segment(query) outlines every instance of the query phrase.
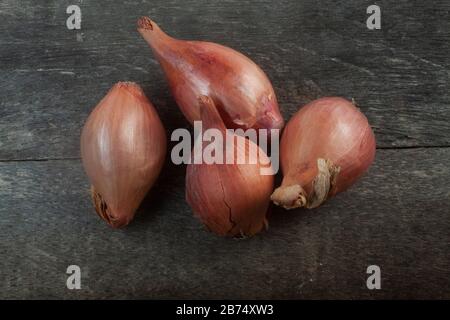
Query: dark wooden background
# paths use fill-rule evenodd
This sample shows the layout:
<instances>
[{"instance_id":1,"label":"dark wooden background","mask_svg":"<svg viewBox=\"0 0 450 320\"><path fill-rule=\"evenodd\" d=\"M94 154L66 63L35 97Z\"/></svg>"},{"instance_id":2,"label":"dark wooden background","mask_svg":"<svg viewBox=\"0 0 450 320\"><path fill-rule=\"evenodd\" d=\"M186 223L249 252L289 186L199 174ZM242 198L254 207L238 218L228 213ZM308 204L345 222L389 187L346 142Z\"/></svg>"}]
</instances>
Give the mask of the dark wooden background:
<instances>
[{"instance_id":1,"label":"dark wooden background","mask_svg":"<svg viewBox=\"0 0 450 320\"><path fill-rule=\"evenodd\" d=\"M450 298L450 22L448 1L375 1L382 9L382 30L367 30L366 23L368 1L301 0L279 1L197 1L137 0L123 1L75 0L67 1L1 0L0 9L0 298L424 298ZM365 177L348 191L315 210L284 211L274 208L269 231L247 240L222 239L207 232L194 218L184 199L184 167L171 164L169 159L157 184L143 204L135 221L124 230L112 230L95 215L88 194L89 184L80 163L79 138L81 128L90 111L115 82L125 80L138 82L156 106L169 134L175 128L189 126L175 105L159 66L135 28L136 18L147 14L170 34L183 39L203 39L228 45L248 55L265 70L273 82L284 117L288 119L302 104L321 96L338 95L356 100L374 128L378 148L375 162ZM71 4L79 4L82 11L82 30L66 30L66 7ZM66 288L66 267L72 264L80 265L82 272L82 289L71 291ZM382 274L382 290L366 289L366 267L373 264L380 266Z\"/></svg>"}]
</instances>

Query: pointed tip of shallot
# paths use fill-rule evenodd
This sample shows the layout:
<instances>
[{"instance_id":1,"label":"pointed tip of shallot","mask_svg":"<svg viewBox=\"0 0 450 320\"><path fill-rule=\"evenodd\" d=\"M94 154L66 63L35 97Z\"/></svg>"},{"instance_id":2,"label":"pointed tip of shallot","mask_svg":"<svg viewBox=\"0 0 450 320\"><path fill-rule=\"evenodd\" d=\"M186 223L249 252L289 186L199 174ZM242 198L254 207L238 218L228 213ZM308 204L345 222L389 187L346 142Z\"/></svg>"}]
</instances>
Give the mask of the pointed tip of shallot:
<instances>
[{"instance_id":1,"label":"pointed tip of shallot","mask_svg":"<svg viewBox=\"0 0 450 320\"><path fill-rule=\"evenodd\" d=\"M115 84L118 86L123 86L127 87L128 86L135 86L140 87L136 82L130 81L120 81Z\"/></svg>"},{"instance_id":2,"label":"pointed tip of shallot","mask_svg":"<svg viewBox=\"0 0 450 320\"><path fill-rule=\"evenodd\" d=\"M142 16L137 21L137 30L143 38L152 49L157 51L161 50L161 46L166 47L167 43L173 41L174 39L168 35L153 21L148 17Z\"/></svg>"},{"instance_id":3,"label":"pointed tip of shallot","mask_svg":"<svg viewBox=\"0 0 450 320\"><path fill-rule=\"evenodd\" d=\"M137 26L138 30L142 29L147 30L153 30L153 25L154 23L149 17L143 16L139 18L137 22Z\"/></svg>"},{"instance_id":4,"label":"pointed tip of shallot","mask_svg":"<svg viewBox=\"0 0 450 320\"><path fill-rule=\"evenodd\" d=\"M141 90L141 86L136 83L131 81L120 81L116 83L115 86L121 88L135 88Z\"/></svg>"},{"instance_id":5,"label":"pointed tip of shallot","mask_svg":"<svg viewBox=\"0 0 450 320\"><path fill-rule=\"evenodd\" d=\"M122 89L126 90L133 95L137 97L143 97L146 95L145 94L141 86L135 82L129 81L120 81L115 84L111 90L118 89Z\"/></svg>"}]
</instances>

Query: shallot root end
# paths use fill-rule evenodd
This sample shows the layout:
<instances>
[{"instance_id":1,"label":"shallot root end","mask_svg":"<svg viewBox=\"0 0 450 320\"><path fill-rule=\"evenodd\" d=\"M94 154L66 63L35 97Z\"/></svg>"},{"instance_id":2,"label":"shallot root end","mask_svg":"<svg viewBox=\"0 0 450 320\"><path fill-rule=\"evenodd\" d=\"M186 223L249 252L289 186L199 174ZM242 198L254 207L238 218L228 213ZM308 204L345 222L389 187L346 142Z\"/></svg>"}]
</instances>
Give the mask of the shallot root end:
<instances>
[{"instance_id":1,"label":"shallot root end","mask_svg":"<svg viewBox=\"0 0 450 320\"><path fill-rule=\"evenodd\" d=\"M309 208L311 209L320 206L329 196L335 186L340 171L340 167L334 165L330 160L319 158L317 161L318 169L318 173L312 183L312 190L307 197L303 188L298 184L286 186L281 186L275 190L271 196L271 200L277 205L287 209L291 209L303 207Z\"/></svg>"},{"instance_id":2,"label":"shallot root end","mask_svg":"<svg viewBox=\"0 0 450 320\"><path fill-rule=\"evenodd\" d=\"M296 185L285 186L281 186L276 189L271 195L271 199L276 205L281 206L286 209L291 209L303 207L307 204L307 200L305 192L300 185L296 184Z\"/></svg>"},{"instance_id":3,"label":"shallot root end","mask_svg":"<svg viewBox=\"0 0 450 320\"><path fill-rule=\"evenodd\" d=\"M99 193L95 190L94 186L91 186L91 195L92 199L95 209L96 213L113 228L119 228L124 226L128 224L128 221L122 221L114 218L111 214L107 204L102 197L100 193Z\"/></svg>"}]
</instances>

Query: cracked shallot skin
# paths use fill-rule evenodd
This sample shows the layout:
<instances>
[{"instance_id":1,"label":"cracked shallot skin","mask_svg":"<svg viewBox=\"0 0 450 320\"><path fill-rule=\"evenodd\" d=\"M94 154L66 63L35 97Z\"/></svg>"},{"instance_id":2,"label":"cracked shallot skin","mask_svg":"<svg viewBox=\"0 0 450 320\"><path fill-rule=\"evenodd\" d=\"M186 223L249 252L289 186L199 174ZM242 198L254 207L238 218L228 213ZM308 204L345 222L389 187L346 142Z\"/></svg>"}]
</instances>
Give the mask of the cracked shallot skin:
<instances>
[{"instance_id":1,"label":"cracked shallot skin","mask_svg":"<svg viewBox=\"0 0 450 320\"><path fill-rule=\"evenodd\" d=\"M254 164L247 163L243 164L196 164L192 163L187 166L186 181L186 199L196 215L206 226L211 231L222 236L251 236L259 232L267 225L266 216L270 201L270 195L273 190L274 180L273 175L262 175L260 170L262 163L270 163L267 155L261 150L261 160ZM199 99L202 110L201 118L204 130L211 128L216 128L225 135L226 129L211 99L204 96ZM260 150L254 143L243 137L232 134L235 139L235 155L245 153L247 156L251 145ZM203 148L215 142L203 142Z\"/></svg>"},{"instance_id":2,"label":"cracked shallot skin","mask_svg":"<svg viewBox=\"0 0 450 320\"><path fill-rule=\"evenodd\" d=\"M183 114L192 123L196 120L200 120L200 109L197 98L201 95L206 95L213 99L227 128L281 129L284 125L284 121L280 113L275 93L271 84L265 73L254 62L244 55L230 48L215 43L200 41L187 41L175 39L163 32L155 22L146 17L141 17L138 21L138 30L150 47L165 72L172 93Z\"/></svg>"}]
</instances>

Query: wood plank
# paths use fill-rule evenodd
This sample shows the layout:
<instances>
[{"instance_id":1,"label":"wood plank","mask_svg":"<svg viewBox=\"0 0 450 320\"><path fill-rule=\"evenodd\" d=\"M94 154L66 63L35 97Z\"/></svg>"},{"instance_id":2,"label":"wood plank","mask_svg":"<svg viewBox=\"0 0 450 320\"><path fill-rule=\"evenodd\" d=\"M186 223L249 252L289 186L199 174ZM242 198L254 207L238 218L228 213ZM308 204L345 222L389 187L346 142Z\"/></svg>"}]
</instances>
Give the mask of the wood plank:
<instances>
[{"instance_id":1,"label":"wood plank","mask_svg":"<svg viewBox=\"0 0 450 320\"><path fill-rule=\"evenodd\" d=\"M449 148L425 148L413 150L379 150L374 165L363 179L347 192L338 196L322 207L311 211L299 210L287 212L275 208L270 221L269 230L253 238L245 240L223 239L208 233L193 217L184 200L184 166L167 165L159 181L143 205L136 220L124 230L112 230L95 215L88 196L88 184L78 160L0 162L0 298L445 298L450 299L450 247L449 190L450 171L447 164L450 154ZM69 264L78 264L82 270L82 291L68 291L65 286L65 270ZM382 276L382 290L369 291L365 286L367 265L380 265Z\"/></svg>"},{"instance_id":2,"label":"wood plank","mask_svg":"<svg viewBox=\"0 0 450 320\"><path fill-rule=\"evenodd\" d=\"M32 1L3 0L0 5L0 73L0 160L21 159L77 158L79 154L79 132L88 114L113 83L120 80L131 80L140 83L159 111L168 131L174 128L188 126L171 97L162 74L149 49L135 30L135 20L141 15L150 15L170 34L185 39L204 39L228 45L248 55L265 70L274 83L283 114L286 119L301 105L322 95L339 95L355 99L374 127L379 147L450 146L449 78L450 70L450 22L444 14L450 10L450 4L443 0L428 2L419 1L377 2L382 7L382 30L370 31L365 26L367 1L283 1L274 5L272 1L243 2L239 1L213 2L205 0L181 3L174 0L110 2L103 0L85 0L80 4L83 17L81 31L66 30L66 2L49 2L38 4Z\"/></svg>"}]
</instances>

